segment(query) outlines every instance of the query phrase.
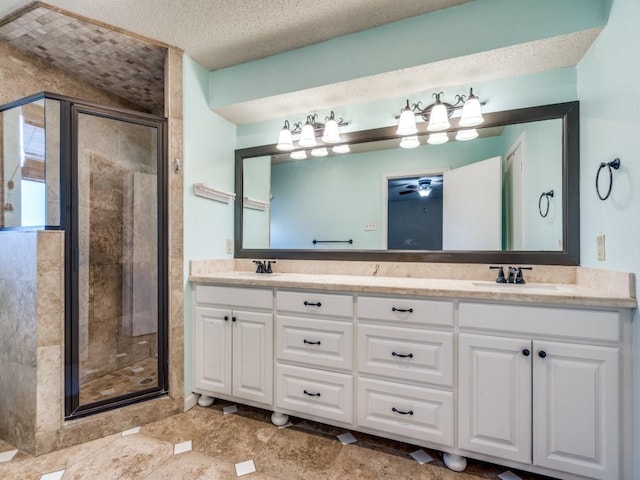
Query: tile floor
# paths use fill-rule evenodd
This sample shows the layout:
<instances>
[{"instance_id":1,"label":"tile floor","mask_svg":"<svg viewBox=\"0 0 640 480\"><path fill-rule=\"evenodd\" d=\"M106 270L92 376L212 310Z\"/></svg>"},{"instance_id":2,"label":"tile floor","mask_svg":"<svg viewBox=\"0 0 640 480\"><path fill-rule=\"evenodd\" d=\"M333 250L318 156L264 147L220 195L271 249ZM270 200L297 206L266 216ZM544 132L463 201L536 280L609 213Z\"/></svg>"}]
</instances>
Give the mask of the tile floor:
<instances>
[{"instance_id":1,"label":"tile floor","mask_svg":"<svg viewBox=\"0 0 640 480\"><path fill-rule=\"evenodd\" d=\"M126 367L109 373L101 377L96 378L81 385L80 392L80 404L83 405L141 390L157 385L157 358L148 358Z\"/></svg>"},{"instance_id":2,"label":"tile floor","mask_svg":"<svg viewBox=\"0 0 640 480\"><path fill-rule=\"evenodd\" d=\"M38 457L29 456L0 441L0 480L135 480L139 479L160 480L222 480L238 478L235 465L246 461L257 470L240 477L250 480L314 480L363 479L462 480L497 479L507 468L470 460L468 469L462 473L451 472L444 467L439 452L426 450L435 460L422 466L408 455L419 447L354 432L357 443L344 445L335 438L345 430L292 417L292 425L287 428L274 427L269 420L270 412L240 405L236 414L224 414L222 408L229 403L217 402L211 408L196 407L185 413L171 417L128 431ZM547 478L513 470L523 480Z\"/></svg>"}]
</instances>

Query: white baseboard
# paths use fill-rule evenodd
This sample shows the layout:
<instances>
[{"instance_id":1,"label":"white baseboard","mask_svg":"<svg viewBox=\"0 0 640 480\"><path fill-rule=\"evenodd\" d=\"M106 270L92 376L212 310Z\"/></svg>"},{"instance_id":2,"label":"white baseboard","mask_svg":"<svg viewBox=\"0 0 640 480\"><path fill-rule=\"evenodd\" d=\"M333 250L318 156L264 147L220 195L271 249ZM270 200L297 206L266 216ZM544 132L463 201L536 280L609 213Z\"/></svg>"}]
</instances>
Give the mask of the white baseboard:
<instances>
[{"instance_id":1,"label":"white baseboard","mask_svg":"<svg viewBox=\"0 0 640 480\"><path fill-rule=\"evenodd\" d=\"M193 393L185 397L184 404L184 410L185 412L196 406L199 395L200 394L198 394Z\"/></svg>"}]
</instances>

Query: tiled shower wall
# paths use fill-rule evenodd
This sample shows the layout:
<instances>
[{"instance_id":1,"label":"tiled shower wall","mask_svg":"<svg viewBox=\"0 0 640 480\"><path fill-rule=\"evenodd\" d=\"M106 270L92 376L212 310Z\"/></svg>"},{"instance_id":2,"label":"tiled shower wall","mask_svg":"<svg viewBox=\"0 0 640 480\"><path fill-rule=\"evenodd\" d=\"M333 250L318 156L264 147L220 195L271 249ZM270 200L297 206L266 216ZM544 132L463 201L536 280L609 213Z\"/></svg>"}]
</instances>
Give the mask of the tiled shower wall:
<instances>
[{"instance_id":1,"label":"tiled shower wall","mask_svg":"<svg viewBox=\"0 0 640 480\"><path fill-rule=\"evenodd\" d=\"M35 445L37 354L36 321L36 286L37 272L36 259L37 237L35 232L7 232L0 232L0 393L0 438L21 449L32 450Z\"/></svg>"},{"instance_id":2,"label":"tiled shower wall","mask_svg":"<svg viewBox=\"0 0 640 480\"><path fill-rule=\"evenodd\" d=\"M4 336L4 329L14 328L10 322L27 315L11 315L12 321L2 312L5 302L0 305L0 410L0 439L5 440L31 453L41 454L106 435L174 414L184 409L184 391L183 252L182 172L174 173L172 166L174 159L182 159L182 52L176 49L168 49L165 77L165 115L168 119L169 197L169 396L70 421L63 421L63 393L64 337L60 317L53 315L46 319L32 309L30 319L31 331L25 324L24 349L28 360L26 365L7 359L17 351L18 336ZM78 81L73 75L57 70L38 58L22 53L0 41L0 105L45 90L110 106L128 107L125 101L92 86ZM21 269L31 271L34 278L38 275L36 260L37 241L34 232L2 232L8 242L15 242L14 235L32 235L30 255L19 256L9 249L2 249L2 254L10 253ZM38 283L38 299L32 291L29 301L42 306L51 305L56 308L52 298L60 298L58 315L63 315L63 285L52 285L50 280ZM0 282L0 296L13 296L16 292L12 284ZM39 235L57 235L62 236L61 232L38 232ZM8 388L15 392L10 400L6 394ZM35 333L36 316L38 321L38 340ZM6 347L7 342L15 343L17 347ZM11 278L17 282L17 275L13 273ZM13 422L6 426L1 422ZM50 271L48 277L56 276Z\"/></svg>"}]
</instances>

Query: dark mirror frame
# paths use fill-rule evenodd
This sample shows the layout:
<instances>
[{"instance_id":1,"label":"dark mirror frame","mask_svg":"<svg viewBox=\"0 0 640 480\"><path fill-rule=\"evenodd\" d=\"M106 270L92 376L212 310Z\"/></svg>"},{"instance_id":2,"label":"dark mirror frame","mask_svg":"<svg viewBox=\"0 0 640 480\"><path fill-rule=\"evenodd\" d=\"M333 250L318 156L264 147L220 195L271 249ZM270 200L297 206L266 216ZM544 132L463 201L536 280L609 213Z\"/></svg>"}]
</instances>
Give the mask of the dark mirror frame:
<instances>
[{"instance_id":1,"label":"dark mirror frame","mask_svg":"<svg viewBox=\"0 0 640 480\"><path fill-rule=\"evenodd\" d=\"M558 251L452 251L354 250L280 249L246 249L242 247L243 233L243 159L281 154L274 144L235 150L235 248L234 258L274 258L281 259L404 262L465 263L528 264L553 265L579 265L580 257L579 167L580 154L579 121L579 101L570 102L484 114L485 121L479 128L499 126L555 119L561 119L563 127L563 191L562 204L563 248ZM395 133L396 126L342 134L343 143L352 144L399 138ZM456 132L457 127L447 131Z\"/></svg>"}]
</instances>

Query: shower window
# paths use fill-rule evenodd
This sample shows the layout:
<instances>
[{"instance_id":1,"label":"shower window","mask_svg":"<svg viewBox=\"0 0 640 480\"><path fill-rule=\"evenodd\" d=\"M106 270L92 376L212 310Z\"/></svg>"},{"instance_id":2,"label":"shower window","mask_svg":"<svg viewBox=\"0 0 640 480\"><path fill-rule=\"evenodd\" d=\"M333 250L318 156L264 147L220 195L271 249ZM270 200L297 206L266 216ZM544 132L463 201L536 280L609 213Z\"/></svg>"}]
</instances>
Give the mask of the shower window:
<instances>
[{"instance_id":1,"label":"shower window","mask_svg":"<svg viewBox=\"0 0 640 480\"><path fill-rule=\"evenodd\" d=\"M58 206L47 204L48 189L52 189L49 196L56 197L59 187L56 174L49 180L46 175L51 171L47 166L47 137L45 108L46 102L43 97L5 110L0 113L0 171L2 204L0 210L0 228L59 226L59 215L52 215L47 219L47 211ZM48 104L55 110L60 105ZM52 135L57 133L54 128Z\"/></svg>"}]
</instances>

